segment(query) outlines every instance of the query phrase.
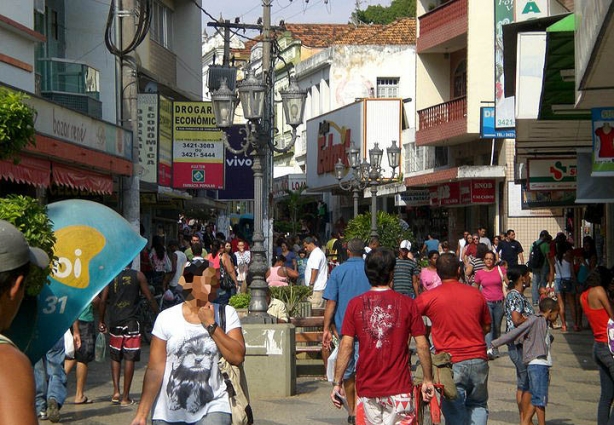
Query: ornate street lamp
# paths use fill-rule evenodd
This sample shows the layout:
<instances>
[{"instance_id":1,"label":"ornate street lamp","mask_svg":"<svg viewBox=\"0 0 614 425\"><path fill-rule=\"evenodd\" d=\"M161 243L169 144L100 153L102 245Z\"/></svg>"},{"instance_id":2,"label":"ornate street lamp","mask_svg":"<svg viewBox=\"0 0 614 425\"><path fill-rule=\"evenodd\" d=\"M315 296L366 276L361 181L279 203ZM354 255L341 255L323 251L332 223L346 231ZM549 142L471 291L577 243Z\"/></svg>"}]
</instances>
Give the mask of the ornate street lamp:
<instances>
[{"instance_id":1,"label":"ornate street lamp","mask_svg":"<svg viewBox=\"0 0 614 425\"><path fill-rule=\"evenodd\" d=\"M369 150L369 158L370 162L360 162L360 151L352 141L347 153L347 162L350 164L349 169L345 166L340 158L335 166L335 175L341 189L353 192L354 206L354 217L358 216L358 193L370 185L371 193L371 237L378 237L376 215L377 187L396 176L396 167L398 167L401 150L396 141L392 141L391 146L386 149L389 165L392 169L392 176L386 178L381 175L381 162L383 154L383 150L379 148L379 144L375 143L373 148Z\"/></svg>"},{"instance_id":2,"label":"ornate street lamp","mask_svg":"<svg viewBox=\"0 0 614 425\"><path fill-rule=\"evenodd\" d=\"M265 79L257 79L253 70L249 70L245 79L236 87L246 121L244 131L245 137L239 149L235 149L230 146L226 133L222 130L222 139L227 150L235 154L251 154L253 158L252 168L254 175L254 224L252 258L249 268L252 279L250 287L251 297L248 316L244 322L251 323L272 323L272 318L267 313L266 291L268 287L265 277L269 264L266 258L266 250L264 246L263 217L263 207L262 202L264 190L263 185L264 168L266 163L264 159L270 150L276 152L286 152L292 148L297 138L297 127L302 123L305 105L306 91L300 89L294 77L289 77L289 88L280 92L287 123L291 126L291 139L288 145L281 149L276 146L271 138L271 123L275 121L270 103L272 86L264 83ZM219 89L214 91L211 95L215 117L219 127L223 129L229 128L233 123L234 112L237 97L223 81Z\"/></svg>"}]
</instances>

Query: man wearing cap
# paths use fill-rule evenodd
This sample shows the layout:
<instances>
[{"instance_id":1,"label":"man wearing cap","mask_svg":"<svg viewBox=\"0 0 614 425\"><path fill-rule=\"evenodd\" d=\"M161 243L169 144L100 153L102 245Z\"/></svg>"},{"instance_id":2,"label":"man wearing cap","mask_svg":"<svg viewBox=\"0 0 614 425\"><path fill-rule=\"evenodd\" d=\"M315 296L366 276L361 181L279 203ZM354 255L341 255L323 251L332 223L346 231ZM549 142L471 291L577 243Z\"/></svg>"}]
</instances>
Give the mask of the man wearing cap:
<instances>
[{"instance_id":1,"label":"man wearing cap","mask_svg":"<svg viewBox=\"0 0 614 425\"><path fill-rule=\"evenodd\" d=\"M20 306L25 294L25 282L31 264L44 269L49 263L49 259L45 252L40 249L29 247L24 237L18 229L6 221L0 219L0 424L9 424L36 425L37 421L34 404L35 396L35 387L33 370L29 360L3 333L8 330Z\"/></svg>"},{"instance_id":2,"label":"man wearing cap","mask_svg":"<svg viewBox=\"0 0 614 425\"><path fill-rule=\"evenodd\" d=\"M400 245L399 250L399 255L396 262L394 273L393 289L400 293L414 298L418 295L420 268L417 263L410 255L411 243L407 240L403 240Z\"/></svg>"},{"instance_id":3,"label":"man wearing cap","mask_svg":"<svg viewBox=\"0 0 614 425\"><path fill-rule=\"evenodd\" d=\"M365 263L362 257L364 250L364 244L360 238L352 238L347 245L347 251L349 259L332 270L323 297L326 301L324 316L323 337L323 346L330 349L333 335L340 339L340 333L347 306L351 299L370 290L371 286L365 272ZM354 411L355 405L355 368L358 355L358 342L355 340L353 353L350 357L348 366L343 376L343 384L349 408L348 423L354 423L355 419Z\"/></svg>"}]
</instances>

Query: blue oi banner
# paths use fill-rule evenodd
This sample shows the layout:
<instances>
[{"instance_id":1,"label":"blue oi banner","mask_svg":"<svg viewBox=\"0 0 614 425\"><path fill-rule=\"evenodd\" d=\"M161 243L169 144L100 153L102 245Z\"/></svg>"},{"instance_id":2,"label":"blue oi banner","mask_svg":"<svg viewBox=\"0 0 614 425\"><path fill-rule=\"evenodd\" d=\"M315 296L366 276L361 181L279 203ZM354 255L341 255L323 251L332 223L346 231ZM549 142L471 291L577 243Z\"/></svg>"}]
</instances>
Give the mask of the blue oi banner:
<instances>
[{"instance_id":1,"label":"blue oi banner","mask_svg":"<svg viewBox=\"0 0 614 425\"><path fill-rule=\"evenodd\" d=\"M45 286L37 298L25 300L11 328L10 337L30 359L34 363L44 355L62 336L99 292L128 264L140 253L146 242L130 225L124 218L108 207L91 201L81 200L65 200L48 205L48 214L54 225L54 232L57 239L54 249L54 254L57 258L50 284Z\"/></svg>"}]
</instances>

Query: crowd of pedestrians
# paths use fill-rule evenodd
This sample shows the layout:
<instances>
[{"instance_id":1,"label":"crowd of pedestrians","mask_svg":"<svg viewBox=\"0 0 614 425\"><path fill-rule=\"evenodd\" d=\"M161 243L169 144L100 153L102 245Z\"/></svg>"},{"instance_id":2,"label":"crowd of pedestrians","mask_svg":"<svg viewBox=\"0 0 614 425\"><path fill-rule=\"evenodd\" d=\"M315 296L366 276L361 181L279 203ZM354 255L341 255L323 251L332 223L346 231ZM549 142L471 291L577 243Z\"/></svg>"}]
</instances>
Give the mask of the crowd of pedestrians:
<instances>
[{"instance_id":1,"label":"crowd of pedestrians","mask_svg":"<svg viewBox=\"0 0 614 425\"><path fill-rule=\"evenodd\" d=\"M607 336L607 319L614 320L612 272L599 264L592 238L585 236L581 247L575 247L563 232L553 237L544 229L526 253L511 228L491 241L482 226L475 233L465 232L454 250L431 233L422 245L401 239L392 247L381 247L379 239L345 239L342 229L325 243L316 237L278 238L266 279L270 286L305 285L312 287L311 306L324 309L323 346L336 352L331 399L335 407L347 406L349 424L415 423L415 396L430 401L435 395L430 354L449 353L457 398L440 398L447 424L486 424L488 420L488 378L492 360L500 357L499 347L505 346L516 371L516 399L520 424L546 424L549 374L554 348L551 329L582 331L584 314L595 336L594 357L599 370L601 389L598 411L598 425L614 423L614 364ZM95 329L108 335L113 387L108 402L122 406L136 403L130 392L135 363L140 360L141 334L138 311L144 298L158 316L153 329L148 366L134 424L144 424L150 416L156 424L179 423L231 423L227 389L216 362L222 357L235 366L244 361L245 349L239 316L227 302L232 295L246 291L250 283L249 266L252 260L248 242L238 237L226 238L210 225L193 227L179 239L167 241L158 234L140 256L142 272L126 267L72 325L75 358L65 359L62 339L52 348L33 370L8 339L0 334L0 356L13 361L21 383L8 391L2 383L11 382L16 372L0 368L0 423L14 423L6 406L12 403L33 414L20 416L19 423L36 423L36 419L58 421L66 397L66 375L76 366L75 404L91 403L86 394L87 364L93 360ZM13 244L18 255L0 251L0 331L8 328L23 297L24 265L45 263L21 238L19 232L0 220L1 245ZM418 392L412 390L412 354L416 354L424 377ZM284 304L267 293L267 303L281 322L289 320ZM208 266L215 271L211 279L201 276ZM225 318L224 330L220 328L220 310ZM408 349L410 337L415 341L415 350ZM95 308L100 320L95 327ZM123 362L123 386L120 380Z\"/></svg>"}]
</instances>

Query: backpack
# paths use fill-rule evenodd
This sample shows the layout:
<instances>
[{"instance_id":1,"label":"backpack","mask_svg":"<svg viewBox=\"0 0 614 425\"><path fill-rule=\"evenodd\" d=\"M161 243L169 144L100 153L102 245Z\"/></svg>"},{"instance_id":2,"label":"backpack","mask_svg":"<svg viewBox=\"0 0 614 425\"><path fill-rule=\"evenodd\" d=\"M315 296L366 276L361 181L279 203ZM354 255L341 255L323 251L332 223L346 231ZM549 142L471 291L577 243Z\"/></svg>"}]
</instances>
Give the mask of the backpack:
<instances>
[{"instance_id":1,"label":"backpack","mask_svg":"<svg viewBox=\"0 0 614 425\"><path fill-rule=\"evenodd\" d=\"M538 243L534 241L529 257L528 266L530 270L539 270L544 264L545 260L545 256L543 252L539 247L546 241L541 241Z\"/></svg>"}]
</instances>

